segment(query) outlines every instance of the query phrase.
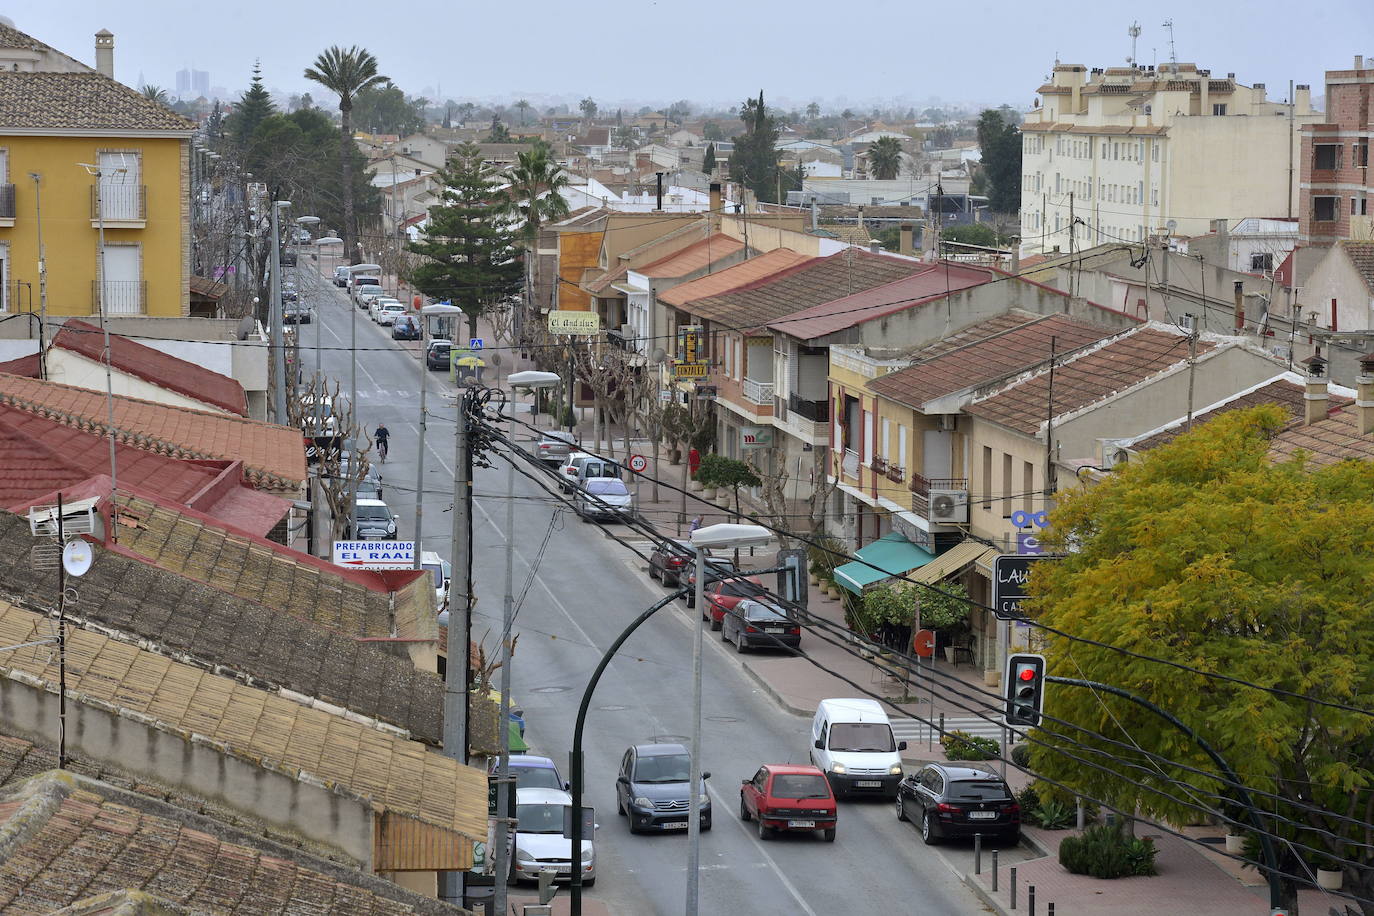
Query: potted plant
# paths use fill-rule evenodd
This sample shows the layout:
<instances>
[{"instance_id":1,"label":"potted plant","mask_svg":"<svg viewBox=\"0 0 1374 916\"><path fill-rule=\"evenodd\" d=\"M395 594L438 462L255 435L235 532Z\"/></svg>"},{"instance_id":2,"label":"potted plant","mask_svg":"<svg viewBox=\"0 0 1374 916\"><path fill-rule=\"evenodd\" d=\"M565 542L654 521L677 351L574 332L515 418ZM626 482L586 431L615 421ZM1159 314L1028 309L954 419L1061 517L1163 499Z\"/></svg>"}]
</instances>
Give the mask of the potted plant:
<instances>
[{"instance_id":1,"label":"potted plant","mask_svg":"<svg viewBox=\"0 0 1374 916\"><path fill-rule=\"evenodd\" d=\"M947 661L954 662L954 647L951 640L960 633L967 631L970 606L966 587L959 583L944 583L940 590L920 589L917 595L918 621L921 627L936 631L938 643L943 649Z\"/></svg>"},{"instance_id":2,"label":"potted plant","mask_svg":"<svg viewBox=\"0 0 1374 916\"><path fill-rule=\"evenodd\" d=\"M1319 888L1330 891L1339 891L1343 883L1343 871L1338 860L1330 856L1315 854L1312 859L1312 863L1316 870L1316 883Z\"/></svg>"}]
</instances>

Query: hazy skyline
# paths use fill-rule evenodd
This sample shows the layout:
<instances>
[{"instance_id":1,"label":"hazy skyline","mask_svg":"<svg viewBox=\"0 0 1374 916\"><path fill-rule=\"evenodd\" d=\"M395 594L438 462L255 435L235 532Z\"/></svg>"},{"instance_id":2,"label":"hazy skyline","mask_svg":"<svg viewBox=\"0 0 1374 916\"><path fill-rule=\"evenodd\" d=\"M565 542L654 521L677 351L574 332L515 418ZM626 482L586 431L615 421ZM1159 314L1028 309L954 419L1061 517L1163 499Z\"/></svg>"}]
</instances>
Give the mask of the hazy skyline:
<instances>
[{"instance_id":1,"label":"hazy skyline","mask_svg":"<svg viewBox=\"0 0 1374 916\"><path fill-rule=\"evenodd\" d=\"M234 7L192 12L183 2L138 2L118 12L93 0L61 0L0 8L20 29L86 63L93 62L93 33L104 27L114 32L116 77L131 86L143 81L173 90L177 69L209 70L211 83L235 95L248 84L255 59L261 59L264 82L276 92L324 94L301 75L320 50L332 44L365 46L377 56L382 71L410 94L442 89L442 98L510 101L524 96L538 107L591 95L604 109L621 104L662 105L683 97L701 105L732 105L761 88L771 104L801 107L814 100L824 108L924 105L930 100L1027 107L1056 58L1093 67L1122 65L1130 53L1129 25L1143 14L1138 3L1064 3L1050 16L1043 7L997 3L965 4L935 13L914 4L875 0L854 8L803 0L762 0L730 7L728 23L710 7L608 0L579 11L544 0L524 4L518 17L502 6L458 11L454 5L418 0L388 16L372 3L290 4L243 0ZM1136 57L1145 64L1169 61L1169 35L1162 23L1172 16L1177 57L1218 73L1234 72L1241 83L1266 83L1271 100L1286 98L1288 82L1311 83L1314 95L1322 95L1325 70L1350 68L1354 53L1374 57L1374 5L1367 0L1334 0L1301 10L1262 0L1239 11L1230 3L1156 8L1143 19ZM836 14L854 10L852 23Z\"/></svg>"}]
</instances>

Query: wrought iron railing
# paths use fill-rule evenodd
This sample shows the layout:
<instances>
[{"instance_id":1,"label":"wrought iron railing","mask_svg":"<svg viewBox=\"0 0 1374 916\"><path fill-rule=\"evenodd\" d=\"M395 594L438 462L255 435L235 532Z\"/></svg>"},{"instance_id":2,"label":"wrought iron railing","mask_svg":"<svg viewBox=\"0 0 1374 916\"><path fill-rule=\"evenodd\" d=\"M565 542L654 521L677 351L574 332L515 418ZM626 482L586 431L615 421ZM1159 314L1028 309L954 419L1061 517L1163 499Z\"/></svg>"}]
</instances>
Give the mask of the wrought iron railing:
<instances>
[{"instance_id":1,"label":"wrought iron railing","mask_svg":"<svg viewBox=\"0 0 1374 916\"><path fill-rule=\"evenodd\" d=\"M92 220L103 219L107 221L146 220L146 187L142 185L110 183L100 185L99 189L93 185L90 191L90 208Z\"/></svg>"}]
</instances>

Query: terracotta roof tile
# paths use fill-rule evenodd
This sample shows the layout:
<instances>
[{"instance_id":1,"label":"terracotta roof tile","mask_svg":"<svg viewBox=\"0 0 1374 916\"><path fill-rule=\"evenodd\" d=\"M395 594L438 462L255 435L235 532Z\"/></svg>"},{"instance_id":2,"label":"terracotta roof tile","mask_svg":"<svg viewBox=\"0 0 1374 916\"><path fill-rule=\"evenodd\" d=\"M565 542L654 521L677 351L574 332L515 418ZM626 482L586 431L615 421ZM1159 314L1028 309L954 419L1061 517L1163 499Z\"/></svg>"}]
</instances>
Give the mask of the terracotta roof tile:
<instances>
[{"instance_id":1,"label":"terracotta roof tile","mask_svg":"<svg viewBox=\"0 0 1374 916\"><path fill-rule=\"evenodd\" d=\"M248 411L245 389L236 380L116 334L109 334L111 367L166 389L246 418ZM65 322L52 341L52 346L66 349L97 362L103 361L104 341L100 327L73 317Z\"/></svg>"},{"instance_id":2,"label":"terracotta roof tile","mask_svg":"<svg viewBox=\"0 0 1374 916\"><path fill-rule=\"evenodd\" d=\"M779 248L724 269L657 293L658 301L679 307L695 300L707 298L753 284L812 259L787 248Z\"/></svg>"},{"instance_id":3,"label":"terracotta roof tile","mask_svg":"<svg viewBox=\"0 0 1374 916\"><path fill-rule=\"evenodd\" d=\"M16 130L75 130L96 133L112 130L123 131L172 132L189 135L198 125L116 81L96 72L28 72L2 70L0 75L0 134Z\"/></svg>"},{"instance_id":4,"label":"terracotta roof tile","mask_svg":"<svg viewBox=\"0 0 1374 916\"><path fill-rule=\"evenodd\" d=\"M242 460L248 477L256 486L274 488L296 488L307 478L303 439L299 430L229 415L166 405L122 395L114 396L115 425L123 440L141 448L156 449L183 457L225 460ZM64 425L82 425L100 434L105 433L107 410L103 393L43 380L0 374L0 402L57 420Z\"/></svg>"},{"instance_id":5,"label":"terracotta roof tile","mask_svg":"<svg viewBox=\"0 0 1374 916\"><path fill-rule=\"evenodd\" d=\"M715 233L665 257L639 268L635 271L651 278L676 278L707 267L716 260L730 256L745 248L741 241L720 233Z\"/></svg>"},{"instance_id":6,"label":"terracotta roof tile","mask_svg":"<svg viewBox=\"0 0 1374 916\"><path fill-rule=\"evenodd\" d=\"M919 406L929 401L957 392L970 390L1031 369L1049 359L1052 337L1057 353L1064 354L1119 333L1062 315L1054 315L1024 322L1017 328L992 333L982 339L950 351L918 361L908 368L893 372L869 382L868 387L876 393L911 406Z\"/></svg>"},{"instance_id":7,"label":"terracotta roof tile","mask_svg":"<svg viewBox=\"0 0 1374 916\"><path fill-rule=\"evenodd\" d=\"M1361 277L1370 293L1374 296L1374 241L1347 241L1341 242L1341 246Z\"/></svg>"},{"instance_id":8,"label":"terracotta roof tile","mask_svg":"<svg viewBox=\"0 0 1374 916\"><path fill-rule=\"evenodd\" d=\"M1085 407L1146 380L1186 360L1188 356L1187 337L1145 326L1059 365L1054 374L1054 408L1056 416ZM1036 434L1045 418L1048 406L1048 373L1042 372L966 407L967 413L1002 425L1028 435ZM1212 343L1198 342L1199 353L1212 349Z\"/></svg>"},{"instance_id":9,"label":"terracotta roof tile","mask_svg":"<svg viewBox=\"0 0 1374 916\"><path fill-rule=\"evenodd\" d=\"M1226 401L1219 405L1195 414L1195 423L1209 420L1226 412L1269 404L1278 405L1290 415L1286 428L1303 423L1305 385L1293 380L1280 378ZM1170 442L1186 430L1186 418L1169 427L1130 444L1132 451L1144 451ZM1331 395L1330 402L1332 410L1352 403L1350 399Z\"/></svg>"},{"instance_id":10,"label":"terracotta roof tile","mask_svg":"<svg viewBox=\"0 0 1374 916\"><path fill-rule=\"evenodd\" d=\"M584 284L587 291L595 295L602 293L614 283L625 279L628 272L628 266L621 266L617 270L604 273L595 279Z\"/></svg>"},{"instance_id":11,"label":"terracotta roof tile","mask_svg":"<svg viewBox=\"0 0 1374 916\"><path fill-rule=\"evenodd\" d=\"M1308 425L1298 424L1287 427L1276 436L1271 444L1270 457L1275 461L1289 459L1299 452L1305 453L1309 465L1318 467L1331 465L1346 460L1374 461L1374 436L1360 434L1358 409L1347 406L1337 408L1324 419Z\"/></svg>"}]
</instances>

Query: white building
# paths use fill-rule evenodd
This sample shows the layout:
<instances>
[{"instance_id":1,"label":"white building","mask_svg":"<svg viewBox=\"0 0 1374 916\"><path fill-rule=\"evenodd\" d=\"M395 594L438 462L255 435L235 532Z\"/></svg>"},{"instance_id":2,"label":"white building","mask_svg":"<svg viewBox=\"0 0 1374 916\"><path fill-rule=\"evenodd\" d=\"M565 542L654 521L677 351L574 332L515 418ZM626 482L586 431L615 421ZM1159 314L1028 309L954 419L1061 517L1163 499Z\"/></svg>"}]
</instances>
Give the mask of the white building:
<instances>
[{"instance_id":1,"label":"white building","mask_svg":"<svg viewBox=\"0 0 1374 916\"><path fill-rule=\"evenodd\" d=\"M1022 124L1023 146L1021 221L1022 255L1070 249L1069 226L1074 225L1076 247L1109 242L1140 242L1173 221L1172 234L1190 237L1208 232L1212 220L1296 216L1298 203L1301 126L1323 120L1311 110L1309 89L1299 85L1293 104L1267 101L1264 85L1244 86L1231 73L1220 79L1190 63L1147 68L1127 67L1089 70L1081 65L1056 64L1051 81L1038 89L1041 99Z\"/></svg>"}]
</instances>

